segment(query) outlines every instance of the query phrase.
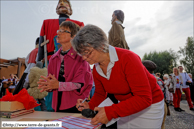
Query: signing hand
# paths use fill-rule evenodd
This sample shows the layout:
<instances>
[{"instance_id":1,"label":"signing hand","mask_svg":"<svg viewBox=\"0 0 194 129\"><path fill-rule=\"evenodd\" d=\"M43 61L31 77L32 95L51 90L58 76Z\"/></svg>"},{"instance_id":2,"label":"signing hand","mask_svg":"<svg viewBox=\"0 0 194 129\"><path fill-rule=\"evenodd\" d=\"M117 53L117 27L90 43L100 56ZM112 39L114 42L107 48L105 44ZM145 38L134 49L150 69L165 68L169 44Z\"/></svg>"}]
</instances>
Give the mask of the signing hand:
<instances>
[{"instance_id":1,"label":"signing hand","mask_svg":"<svg viewBox=\"0 0 194 129\"><path fill-rule=\"evenodd\" d=\"M82 111L84 109L89 109L89 105L88 102L84 101L86 102L82 103L83 99L78 99L76 104L76 108L80 111ZM79 108L78 109L78 107L79 107Z\"/></svg>"},{"instance_id":2,"label":"signing hand","mask_svg":"<svg viewBox=\"0 0 194 129\"><path fill-rule=\"evenodd\" d=\"M59 81L55 78L55 75L48 74L50 75L46 77L44 76L39 76L44 79L38 79L40 80L36 83L40 84L38 86L39 89L43 89L39 92L48 91L54 89L58 89L59 85Z\"/></svg>"},{"instance_id":3,"label":"signing hand","mask_svg":"<svg viewBox=\"0 0 194 129\"><path fill-rule=\"evenodd\" d=\"M93 125L97 125L98 123L107 124L109 121L106 115L104 107L96 107L95 106L94 111L98 111L98 112L94 118L92 118L91 123Z\"/></svg>"}]
</instances>

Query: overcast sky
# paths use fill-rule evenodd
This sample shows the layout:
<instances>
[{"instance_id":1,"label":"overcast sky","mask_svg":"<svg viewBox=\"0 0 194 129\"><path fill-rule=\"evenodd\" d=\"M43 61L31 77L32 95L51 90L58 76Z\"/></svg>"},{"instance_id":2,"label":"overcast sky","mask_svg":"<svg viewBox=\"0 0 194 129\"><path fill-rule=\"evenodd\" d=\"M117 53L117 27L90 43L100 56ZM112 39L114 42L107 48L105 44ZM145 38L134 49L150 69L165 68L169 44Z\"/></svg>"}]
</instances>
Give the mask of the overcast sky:
<instances>
[{"instance_id":1,"label":"overcast sky","mask_svg":"<svg viewBox=\"0 0 194 129\"><path fill-rule=\"evenodd\" d=\"M123 25L125 28L125 34L127 42L131 50L136 53L142 58L144 54L154 50L159 51L169 50L170 48L176 52L179 50L179 47L184 47L188 36L193 36L193 1L109 1L75 1L71 0L73 12L71 19L78 20L84 22L84 24L93 24L98 26L104 30L107 35L111 27L111 20L113 11L119 9L123 10L125 14L125 19ZM56 8L58 0L52 1L1 1L1 44L1 48L0 57L4 59L14 59L18 57L22 58L27 56L30 51L34 49L35 45L35 39L39 36L41 27L44 19L51 19L58 18L58 15L56 13Z\"/></svg>"}]
</instances>

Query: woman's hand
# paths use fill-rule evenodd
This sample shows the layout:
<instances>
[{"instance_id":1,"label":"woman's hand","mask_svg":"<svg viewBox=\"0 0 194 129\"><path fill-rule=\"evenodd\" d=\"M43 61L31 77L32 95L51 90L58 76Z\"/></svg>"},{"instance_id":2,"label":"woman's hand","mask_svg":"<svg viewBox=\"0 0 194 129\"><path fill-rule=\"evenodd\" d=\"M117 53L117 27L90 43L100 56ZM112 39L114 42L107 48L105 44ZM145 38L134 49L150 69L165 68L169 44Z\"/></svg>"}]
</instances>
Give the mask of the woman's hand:
<instances>
[{"instance_id":1,"label":"woman's hand","mask_svg":"<svg viewBox=\"0 0 194 129\"><path fill-rule=\"evenodd\" d=\"M83 99L78 99L76 104L76 108L80 111L82 111L84 109L89 109L89 105L88 102L84 101L86 102L82 103ZM78 109L78 107L79 107L79 108Z\"/></svg>"},{"instance_id":2,"label":"woman's hand","mask_svg":"<svg viewBox=\"0 0 194 129\"><path fill-rule=\"evenodd\" d=\"M43 89L39 92L48 91L49 91L53 89L58 89L59 85L59 81L55 78L55 75L48 74L50 75L46 77L44 76L39 76L44 79L38 79L40 80L36 83L40 84L38 86L39 89Z\"/></svg>"},{"instance_id":3,"label":"woman's hand","mask_svg":"<svg viewBox=\"0 0 194 129\"><path fill-rule=\"evenodd\" d=\"M107 124L109 121L106 115L104 107L96 107L95 106L94 111L98 111L98 112L94 118L92 118L91 123L93 125L97 125L98 123Z\"/></svg>"}]
</instances>

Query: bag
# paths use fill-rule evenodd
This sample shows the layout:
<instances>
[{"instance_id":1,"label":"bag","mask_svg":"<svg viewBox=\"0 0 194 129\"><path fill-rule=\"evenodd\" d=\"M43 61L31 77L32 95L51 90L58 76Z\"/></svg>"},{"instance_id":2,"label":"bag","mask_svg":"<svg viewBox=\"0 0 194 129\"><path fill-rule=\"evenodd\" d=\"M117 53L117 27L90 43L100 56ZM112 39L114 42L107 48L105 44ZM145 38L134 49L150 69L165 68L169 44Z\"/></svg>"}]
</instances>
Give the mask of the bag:
<instances>
[{"instance_id":1,"label":"bag","mask_svg":"<svg viewBox=\"0 0 194 129\"><path fill-rule=\"evenodd\" d=\"M186 85L191 86L192 84L193 83L187 82L186 81ZM187 76L186 78L186 72L185 74L185 78L188 82Z\"/></svg>"},{"instance_id":2,"label":"bag","mask_svg":"<svg viewBox=\"0 0 194 129\"><path fill-rule=\"evenodd\" d=\"M193 83L187 82L186 81L186 85L191 86L192 84Z\"/></svg>"},{"instance_id":3,"label":"bag","mask_svg":"<svg viewBox=\"0 0 194 129\"><path fill-rule=\"evenodd\" d=\"M168 91L172 93L174 93L174 88L169 88L169 90Z\"/></svg>"}]
</instances>

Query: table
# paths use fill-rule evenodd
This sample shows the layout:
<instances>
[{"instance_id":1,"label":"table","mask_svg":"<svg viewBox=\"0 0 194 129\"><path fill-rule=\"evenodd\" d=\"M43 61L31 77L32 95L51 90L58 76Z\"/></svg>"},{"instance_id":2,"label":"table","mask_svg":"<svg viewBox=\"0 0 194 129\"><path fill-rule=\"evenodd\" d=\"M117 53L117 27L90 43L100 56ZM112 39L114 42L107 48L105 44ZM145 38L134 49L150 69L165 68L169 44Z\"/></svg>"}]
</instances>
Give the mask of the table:
<instances>
[{"instance_id":1,"label":"table","mask_svg":"<svg viewBox=\"0 0 194 129\"><path fill-rule=\"evenodd\" d=\"M39 111L35 111L35 112L21 116L10 119L8 118L0 118L0 127L1 129L1 125L2 121L42 121L49 120L53 120L66 116L72 116L84 118L83 117L81 114L82 113L69 113L53 112L49 112ZM18 127L17 129L19 129Z\"/></svg>"}]
</instances>

